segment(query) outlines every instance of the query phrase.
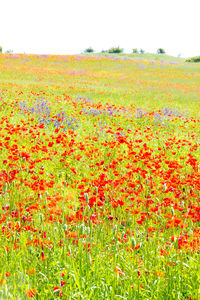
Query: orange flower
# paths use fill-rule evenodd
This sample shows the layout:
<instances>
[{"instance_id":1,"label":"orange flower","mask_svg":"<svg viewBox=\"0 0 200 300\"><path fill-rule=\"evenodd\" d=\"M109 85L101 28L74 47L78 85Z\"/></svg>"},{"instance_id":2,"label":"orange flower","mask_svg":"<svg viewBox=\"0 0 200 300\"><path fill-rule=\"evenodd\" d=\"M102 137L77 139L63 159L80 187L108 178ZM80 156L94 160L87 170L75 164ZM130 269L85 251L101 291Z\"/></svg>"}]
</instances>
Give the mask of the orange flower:
<instances>
[{"instance_id":1,"label":"orange flower","mask_svg":"<svg viewBox=\"0 0 200 300\"><path fill-rule=\"evenodd\" d=\"M36 293L36 290L34 289L29 289L25 292L28 298L33 298Z\"/></svg>"},{"instance_id":2,"label":"orange flower","mask_svg":"<svg viewBox=\"0 0 200 300\"><path fill-rule=\"evenodd\" d=\"M165 273L160 271L155 271L155 275L158 277L165 277Z\"/></svg>"},{"instance_id":3,"label":"orange flower","mask_svg":"<svg viewBox=\"0 0 200 300\"><path fill-rule=\"evenodd\" d=\"M32 274L36 273L36 272L35 268L34 270L26 270L27 275L28 274Z\"/></svg>"},{"instance_id":4,"label":"orange flower","mask_svg":"<svg viewBox=\"0 0 200 300\"><path fill-rule=\"evenodd\" d=\"M125 275L124 271L123 271L117 267L115 267L115 273L117 273L119 275L125 276Z\"/></svg>"}]
</instances>

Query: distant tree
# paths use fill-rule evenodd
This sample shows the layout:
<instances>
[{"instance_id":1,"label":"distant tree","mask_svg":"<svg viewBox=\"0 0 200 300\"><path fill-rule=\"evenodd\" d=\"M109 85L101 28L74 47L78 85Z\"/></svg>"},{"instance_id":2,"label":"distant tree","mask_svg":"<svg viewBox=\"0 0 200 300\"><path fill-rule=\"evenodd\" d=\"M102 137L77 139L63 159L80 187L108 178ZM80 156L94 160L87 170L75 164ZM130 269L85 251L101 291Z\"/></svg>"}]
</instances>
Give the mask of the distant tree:
<instances>
[{"instance_id":1,"label":"distant tree","mask_svg":"<svg viewBox=\"0 0 200 300\"><path fill-rule=\"evenodd\" d=\"M164 49L162 48L158 48L157 50L157 54L165 54L166 53Z\"/></svg>"},{"instance_id":2,"label":"distant tree","mask_svg":"<svg viewBox=\"0 0 200 300\"><path fill-rule=\"evenodd\" d=\"M119 47L113 47L109 49L108 52L111 53L122 53L123 51L123 49Z\"/></svg>"},{"instance_id":3,"label":"distant tree","mask_svg":"<svg viewBox=\"0 0 200 300\"><path fill-rule=\"evenodd\" d=\"M13 53L13 50L9 49L10 50L5 51L5 53L10 54L8 53Z\"/></svg>"},{"instance_id":4,"label":"distant tree","mask_svg":"<svg viewBox=\"0 0 200 300\"><path fill-rule=\"evenodd\" d=\"M135 47L132 51L132 53L136 54L137 52L138 54L138 49L136 48Z\"/></svg>"},{"instance_id":5,"label":"distant tree","mask_svg":"<svg viewBox=\"0 0 200 300\"><path fill-rule=\"evenodd\" d=\"M140 49L139 53L142 54L144 54L146 52L142 49Z\"/></svg>"},{"instance_id":6,"label":"distant tree","mask_svg":"<svg viewBox=\"0 0 200 300\"><path fill-rule=\"evenodd\" d=\"M186 59L186 62L192 62L196 63L200 62L200 56L197 56L193 57Z\"/></svg>"},{"instance_id":7,"label":"distant tree","mask_svg":"<svg viewBox=\"0 0 200 300\"><path fill-rule=\"evenodd\" d=\"M88 48L83 51L86 53L93 53L94 51L95 50L91 47Z\"/></svg>"},{"instance_id":8,"label":"distant tree","mask_svg":"<svg viewBox=\"0 0 200 300\"><path fill-rule=\"evenodd\" d=\"M3 48L0 46L0 53L2 53Z\"/></svg>"}]
</instances>

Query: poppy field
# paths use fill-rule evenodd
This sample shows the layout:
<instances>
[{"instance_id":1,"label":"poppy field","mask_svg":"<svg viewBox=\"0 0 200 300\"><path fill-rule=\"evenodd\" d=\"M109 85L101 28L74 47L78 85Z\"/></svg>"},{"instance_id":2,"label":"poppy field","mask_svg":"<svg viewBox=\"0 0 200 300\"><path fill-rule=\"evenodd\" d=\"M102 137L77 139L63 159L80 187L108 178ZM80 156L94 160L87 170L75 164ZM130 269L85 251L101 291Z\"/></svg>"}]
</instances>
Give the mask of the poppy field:
<instances>
[{"instance_id":1,"label":"poppy field","mask_svg":"<svg viewBox=\"0 0 200 300\"><path fill-rule=\"evenodd\" d=\"M179 59L145 59L145 55L138 58L130 57L80 55L68 56L0 54L0 299L175 299L200 299L200 127L200 71L199 64L186 63Z\"/></svg>"}]
</instances>

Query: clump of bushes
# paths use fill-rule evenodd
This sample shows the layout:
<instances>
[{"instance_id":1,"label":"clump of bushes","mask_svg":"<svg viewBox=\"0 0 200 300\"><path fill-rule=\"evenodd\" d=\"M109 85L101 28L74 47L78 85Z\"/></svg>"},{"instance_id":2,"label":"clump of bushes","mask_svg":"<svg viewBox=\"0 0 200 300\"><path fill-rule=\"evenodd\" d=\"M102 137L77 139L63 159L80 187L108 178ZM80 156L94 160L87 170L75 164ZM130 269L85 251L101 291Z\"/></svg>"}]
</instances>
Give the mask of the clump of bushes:
<instances>
[{"instance_id":1,"label":"clump of bushes","mask_svg":"<svg viewBox=\"0 0 200 300\"><path fill-rule=\"evenodd\" d=\"M123 51L123 49L119 47L113 47L109 49L108 52L111 53L122 53Z\"/></svg>"},{"instance_id":2,"label":"clump of bushes","mask_svg":"<svg viewBox=\"0 0 200 300\"><path fill-rule=\"evenodd\" d=\"M2 53L2 49L3 50L1 46L0 47L0 53Z\"/></svg>"},{"instance_id":3,"label":"clump of bushes","mask_svg":"<svg viewBox=\"0 0 200 300\"><path fill-rule=\"evenodd\" d=\"M132 53L137 54L138 53L138 49L136 48L135 47L132 51Z\"/></svg>"},{"instance_id":4,"label":"clump of bushes","mask_svg":"<svg viewBox=\"0 0 200 300\"><path fill-rule=\"evenodd\" d=\"M86 53L93 53L94 51L95 50L91 47L88 48L83 51Z\"/></svg>"},{"instance_id":5,"label":"clump of bushes","mask_svg":"<svg viewBox=\"0 0 200 300\"><path fill-rule=\"evenodd\" d=\"M158 48L157 50L157 54L165 54L166 53L164 49L162 48Z\"/></svg>"},{"instance_id":6,"label":"clump of bushes","mask_svg":"<svg viewBox=\"0 0 200 300\"><path fill-rule=\"evenodd\" d=\"M10 54L13 53L13 50L10 49L5 51L6 54Z\"/></svg>"},{"instance_id":7,"label":"clump of bushes","mask_svg":"<svg viewBox=\"0 0 200 300\"><path fill-rule=\"evenodd\" d=\"M193 57L186 59L186 62L196 62L194 63L199 62L200 62L200 56L196 56L194 57Z\"/></svg>"}]
</instances>

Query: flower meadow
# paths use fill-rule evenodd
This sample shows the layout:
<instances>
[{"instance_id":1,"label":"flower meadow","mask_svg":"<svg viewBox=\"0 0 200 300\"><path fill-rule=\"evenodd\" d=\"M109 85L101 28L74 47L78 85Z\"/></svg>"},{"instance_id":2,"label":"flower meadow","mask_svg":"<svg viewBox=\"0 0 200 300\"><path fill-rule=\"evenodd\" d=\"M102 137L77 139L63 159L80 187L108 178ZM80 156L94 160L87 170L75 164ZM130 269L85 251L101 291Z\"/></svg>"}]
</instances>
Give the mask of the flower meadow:
<instances>
[{"instance_id":1,"label":"flower meadow","mask_svg":"<svg viewBox=\"0 0 200 300\"><path fill-rule=\"evenodd\" d=\"M1 54L0 59L0 279L0 299L196 299L200 299L200 130L200 67L196 65L179 61L162 61L145 59L145 55L140 58L79 55L75 56L27 55Z\"/></svg>"}]
</instances>

